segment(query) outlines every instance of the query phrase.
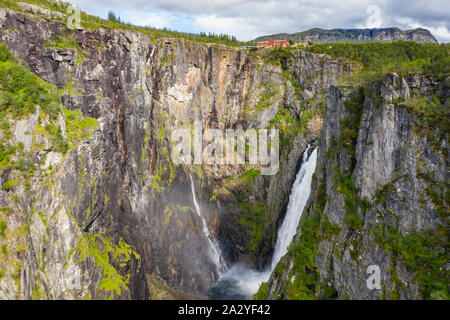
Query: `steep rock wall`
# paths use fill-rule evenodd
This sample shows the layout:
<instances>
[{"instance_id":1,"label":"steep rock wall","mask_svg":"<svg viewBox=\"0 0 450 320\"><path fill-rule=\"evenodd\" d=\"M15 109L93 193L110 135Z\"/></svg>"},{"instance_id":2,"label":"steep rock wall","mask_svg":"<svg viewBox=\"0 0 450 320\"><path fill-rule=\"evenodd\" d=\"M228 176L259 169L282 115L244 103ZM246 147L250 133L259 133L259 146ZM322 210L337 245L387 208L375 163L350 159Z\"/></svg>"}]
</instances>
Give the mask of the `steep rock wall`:
<instances>
[{"instance_id":1,"label":"steep rock wall","mask_svg":"<svg viewBox=\"0 0 450 320\"><path fill-rule=\"evenodd\" d=\"M419 76L402 77L395 74L389 74L382 80L364 88L333 87L329 89L323 130L320 140L318 161L310 199L306 207L291 251L282 260L268 283L267 292L269 298L297 299L308 298L371 299L402 299L445 298L448 294L447 274L448 270L448 190L448 127L445 123L445 111L442 115L429 113L439 107L433 104L427 112L426 102L438 98L443 108L448 108L448 78L435 80ZM374 264L380 268L381 285L379 289L369 288L367 268Z\"/></svg>"},{"instance_id":2,"label":"steep rock wall","mask_svg":"<svg viewBox=\"0 0 450 320\"><path fill-rule=\"evenodd\" d=\"M17 261L16 267L2 276L0 286L3 298L139 298L178 297L180 292L190 295L204 294L219 275L207 254L209 245L201 231L201 223L195 213L189 181L189 172L193 174L200 204L205 213L209 228L219 240L229 263L242 259L257 266L265 265L273 246L276 227L287 200L300 155L308 143L317 139L320 128L321 89L336 82L339 76L352 71L350 66L323 56L303 53L277 63L266 62L265 54L257 55L223 46L170 39L152 41L138 32L109 29L69 31L64 23L52 21L37 14L23 14L2 8L0 12L0 37L14 55L26 63L34 74L55 86L65 107L96 119L99 123L90 136L84 136L65 155L51 150L51 137L41 136L47 143L34 145L28 159L39 169L29 181L21 178L19 185L0 192L7 232L24 229L25 234L18 243L12 234L5 262ZM171 159L170 133L175 128L192 126L195 120L200 120L204 128L265 128L280 120L283 128L279 172L276 176L247 178L248 166L175 166ZM64 136L73 134L66 118L58 122ZM2 172L2 185L18 174L14 169ZM308 88L308 94L299 93L295 86Z\"/></svg>"}]
</instances>

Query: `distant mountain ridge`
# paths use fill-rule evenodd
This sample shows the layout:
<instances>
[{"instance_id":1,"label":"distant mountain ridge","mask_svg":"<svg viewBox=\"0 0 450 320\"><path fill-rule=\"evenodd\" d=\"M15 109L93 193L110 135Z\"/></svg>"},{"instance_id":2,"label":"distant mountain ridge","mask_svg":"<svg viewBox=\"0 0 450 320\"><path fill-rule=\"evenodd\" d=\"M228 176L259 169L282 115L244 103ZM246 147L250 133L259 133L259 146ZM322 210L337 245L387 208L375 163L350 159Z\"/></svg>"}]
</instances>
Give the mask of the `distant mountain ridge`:
<instances>
[{"instance_id":1,"label":"distant mountain ridge","mask_svg":"<svg viewBox=\"0 0 450 320\"><path fill-rule=\"evenodd\" d=\"M270 39L277 40L288 39L306 42L310 41L321 42L330 42L349 41L353 42L376 41L394 41L398 40L413 41L420 43L438 43L435 37L427 30L422 28L418 28L404 31L396 27L389 27L390 28L354 29L329 29L331 30L316 28L310 29L305 31L291 34L284 33L262 36L255 39L256 42L262 41L266 41Z\"/></svg>"}]
</instances>

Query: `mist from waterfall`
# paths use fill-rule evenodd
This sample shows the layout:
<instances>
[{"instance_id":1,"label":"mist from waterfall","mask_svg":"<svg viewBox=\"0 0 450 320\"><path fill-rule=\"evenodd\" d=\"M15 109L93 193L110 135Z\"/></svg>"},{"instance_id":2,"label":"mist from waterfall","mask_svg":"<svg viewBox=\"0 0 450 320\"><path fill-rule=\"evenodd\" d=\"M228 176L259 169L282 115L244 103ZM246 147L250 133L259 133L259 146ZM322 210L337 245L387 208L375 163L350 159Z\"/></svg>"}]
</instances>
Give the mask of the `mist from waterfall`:
<instances>
[{"instance_id":1,"label":"mist from waterfall","mask_svg":"<svg viewBox=\"0 0 450 320\"><path fill-rule=\"evenodd\" d=\"M280 260L287 252L290 244L295 236L300 218L311 191L311 186L312 176L315 170L317 159L317 148L309 155L310 146L309 145L303 154L300 167L293 185L291 191L285 217L281 225L278 230L277 237L271 264L267 269L261 272L254 270L240 264L236 264L230 268L214 286L210 289L210 297L217 299L246 299L255 294L262 283L268 281L271 274Z\"/></svg>"}]
</instances>

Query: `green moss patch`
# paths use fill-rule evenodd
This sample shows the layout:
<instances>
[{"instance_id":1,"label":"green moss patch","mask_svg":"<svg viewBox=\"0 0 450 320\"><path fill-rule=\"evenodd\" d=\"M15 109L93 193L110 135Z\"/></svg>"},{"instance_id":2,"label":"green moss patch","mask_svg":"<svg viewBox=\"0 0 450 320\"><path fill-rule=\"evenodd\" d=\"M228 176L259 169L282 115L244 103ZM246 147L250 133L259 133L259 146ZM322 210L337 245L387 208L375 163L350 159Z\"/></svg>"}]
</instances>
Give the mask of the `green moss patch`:
<instances>
[{"instance_id":1,"label":"green moss patch","mask_svg":"<svg viewBox=\"0 0 450 320\"><path fill-rule=\"evenodd\" d=\"M69 255L68 260L76 253L78 262L84 261L90 258L94 260L102 274L102 279L99 285L99 290L104 292L112 298L114 293L119 297L124 290L128 290L128 285L130 277L130 273L125 273L121 270L128 265L133 256L140 263L140 256L133 249L130 245L126 244L122 238L120 238L118 244L114 244L110 238L99 234L87 233L81 237L77 246L73 249Z\"/></svg>"}]
</instances>

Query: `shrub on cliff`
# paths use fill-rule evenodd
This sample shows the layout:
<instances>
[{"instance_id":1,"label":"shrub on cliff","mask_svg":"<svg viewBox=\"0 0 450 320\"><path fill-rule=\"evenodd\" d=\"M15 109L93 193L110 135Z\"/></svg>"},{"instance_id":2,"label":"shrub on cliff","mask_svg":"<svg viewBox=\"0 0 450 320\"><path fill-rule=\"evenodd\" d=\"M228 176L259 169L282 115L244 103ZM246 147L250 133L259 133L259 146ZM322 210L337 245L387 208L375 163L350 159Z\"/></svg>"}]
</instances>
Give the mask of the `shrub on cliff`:
<instances>
[{"instance_id":1,"label":"shrub on cliff","mask_svg":"<svg viewBox=\"0 0 450 320\"><path fill-rule=\"evenodd\" d=\"M0 45L0 113L9 112L16 118L34 112L36 105L40 105L42 110L55 119L59 111L58 105L60 104L59 98L51 85L46 83L34 75L14 57L9 52L6 44L2 43Z\"/></svg>"},{"instance_id":2,"label":"shrub on cliff","mask_svg":"<svg viewBox=\"0 0 450 320\"><path fill-rule=\"evenodd\" d=\"M347 58L361 63L364 67L363 72L380 72L382 73L391 72L422 73L431 76L441 77L450 74L449 44L421 44L410 41L397 41L393 42L373 42L351 43L316 43L304 49L312 52L328 54L334 58Z\"/></svg>"}]
</instances>

